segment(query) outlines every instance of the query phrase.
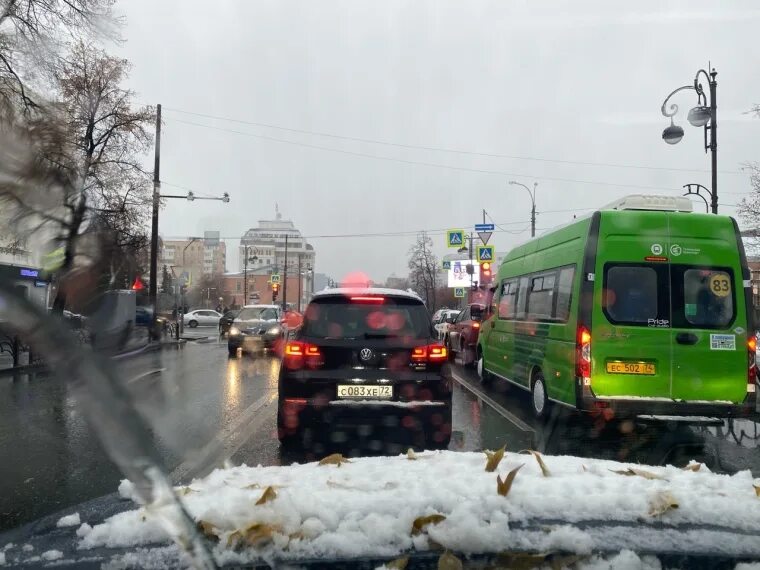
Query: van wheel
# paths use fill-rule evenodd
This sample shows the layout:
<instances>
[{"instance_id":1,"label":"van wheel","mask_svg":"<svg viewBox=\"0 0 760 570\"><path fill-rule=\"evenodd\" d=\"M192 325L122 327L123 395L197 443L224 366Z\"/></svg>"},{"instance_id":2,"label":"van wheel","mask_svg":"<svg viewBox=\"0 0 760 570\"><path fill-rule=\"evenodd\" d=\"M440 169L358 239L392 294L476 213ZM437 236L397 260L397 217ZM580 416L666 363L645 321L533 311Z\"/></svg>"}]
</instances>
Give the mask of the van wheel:
<instances>
[{"instance_id":1,"label":"van wheel","mask_svg":"<svg viewBox=\"0 0 760 570\"><path fill-rule=\"evenodd\" d=\"M549 404L544 376L541 370L537 369L534 374L531 386L531 402L534 415L537 419L544 419L547 413L547 409Z\"/></svg>"},{"instance_id":2,"label":"van wheel","mask_svg":"<svg viewBox=\"0 0 760 570\"><path fill-rule=\"evenodd\" d=\"M477 355L477 372L481 383L485 385L490 384L492 380L492 376L484 367L484 359L482 349L478 346Z\"/></svg>"}]
</instances>

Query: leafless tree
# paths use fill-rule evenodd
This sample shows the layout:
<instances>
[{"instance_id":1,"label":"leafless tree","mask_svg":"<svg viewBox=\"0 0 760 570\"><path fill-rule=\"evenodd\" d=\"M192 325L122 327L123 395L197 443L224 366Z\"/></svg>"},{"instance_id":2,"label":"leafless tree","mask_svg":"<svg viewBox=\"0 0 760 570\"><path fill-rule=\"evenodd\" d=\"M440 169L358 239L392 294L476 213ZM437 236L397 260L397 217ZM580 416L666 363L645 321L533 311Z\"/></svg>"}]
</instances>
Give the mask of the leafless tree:
<instances>
[{"instance_id":1,"label":"leafless tree","mask_svg":"<svg viewBox=\"0 0 760 570\"><path fill-rule=\"evenodd\" d=\"M15 171L0 179L0 198L14 205L19 216L34 219L37 228L46 225L55 227L55 239L64 249L61 273L73 269L77 256L98 255L81 238L88 231L98 231L110 236L112 245L135 246L145 241L144 221L150 198L149 174L141 168L142 153L151 145L150 127L154 116L152 107L132 108L133 92L122 86L129 69L128 61L112 57L90 43L77 41L55 71L55 80L61 96L57 104L46 106L43 111L5 131L26 144L11 155L0 156L0 162L8 171L10 163L15 163ZM60 288L53 307L61 311L65 303L64 289ZM121 268L112 266L110 273L112 282ZM96 247L98 240L89 240Z\"/></svg>"},{"instance_id":2,"label":"leafless tree","mask_svg":"<svg viewBox=\"0 0 760 570\"><path fill-rule=\"evenodd\" d=\"M28 114L44 105L35 88L45 81L33 70L55 62L63 44L74 35L84 36L103 35L115 38L115 30L120 21L113 16L112 9L115 0L0 0L0 107L6 115L18 110Z\"/></svg>"},{"instance_id":3,"label":"leafless tree","mask_svg":"<svg viewBox=\"0 0 760 570\"><path fill-rule=\"evenodd\" d=\"M416 242L409 250L409 278L411 286L425 302L428 309L432 314L437 308L436 289L438 285L439 262L433 251L433 241L426 232L418 234Z\"/></svg>"}]
</instances>

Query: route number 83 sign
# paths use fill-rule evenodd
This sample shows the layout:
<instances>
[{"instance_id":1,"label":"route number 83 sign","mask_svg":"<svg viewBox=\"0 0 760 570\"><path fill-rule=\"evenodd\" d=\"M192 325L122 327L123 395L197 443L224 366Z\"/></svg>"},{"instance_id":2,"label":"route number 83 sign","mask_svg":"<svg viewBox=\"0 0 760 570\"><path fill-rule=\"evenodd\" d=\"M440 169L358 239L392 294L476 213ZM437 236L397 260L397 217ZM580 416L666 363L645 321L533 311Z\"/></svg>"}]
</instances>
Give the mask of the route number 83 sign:
<instances>
[{"instance_id":1,"label":"route number 83 sign","mask_svg":"<svg viewBox=\"0 0 760 570\"><path fill-rule=\"evenodd\" d=\"M715 296L722 297L727 297L731 292L729 276L725 273L713 273L710 277L709 282L710 290Z\"/></svg>"}]
</instances>

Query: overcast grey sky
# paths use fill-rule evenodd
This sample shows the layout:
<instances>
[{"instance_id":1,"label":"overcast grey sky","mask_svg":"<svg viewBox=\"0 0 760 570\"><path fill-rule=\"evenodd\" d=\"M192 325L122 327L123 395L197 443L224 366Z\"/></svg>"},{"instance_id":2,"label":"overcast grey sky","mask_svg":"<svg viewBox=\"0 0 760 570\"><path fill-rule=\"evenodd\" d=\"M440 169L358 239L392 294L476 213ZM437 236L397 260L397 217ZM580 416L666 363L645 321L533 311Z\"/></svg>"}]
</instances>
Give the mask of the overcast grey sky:
<instances>
[{"instance_id":1,"label":"overcast grey sky","mask_svg":"<svg viewBox=\"0 0 760 570\"><path fill-rule=\"evenodd\" d=\"M442 228L470 226L481 220L483 207L502 228L523 233L497 232L491 240L503 251L528 237L530 203L526 191L506 183L513 178L530 186L538 180L538 228L545 229L568 221L576 209L593 208L632 192L676 194L687 181L709 185L709 156L703 152L701 130L688 125L685 114L695 101L692 92L677 95L681 111L676 118L687 134L677 146L664 145L660 134L669 121L660 115L661 102L672 89L692 82L696 70L711 61L718 73L720 198L722 213L735 214L735 205L750 191L748 176L738 173L743 162L757 160L760 120L744 114L760 97L760 41L760 6L756 1L726 2L492 1L397 0L269 1L122 0L117 8L126 16L125 43L113 49L133 62L131 84L142 102L164 105L161 175L164 193L184 192L169 183L213 195L230 192L231 203L171 201L161 215L162 236L190 236L214 229L234 239L263 218L273 218L275 205L307 236L432 230L438 254L446 253ZM337 277L361 269L377 280L406 273L407 251L415 236L411 234L380 237L311 238L317 253L317 270ZM634 165L694 171L621 168L443 152L340 139L185 114L180 110L293 129L409 145L562 161ZM237 241L229 241L228 269L237 270Z\"/></svg>"}]
</instances>

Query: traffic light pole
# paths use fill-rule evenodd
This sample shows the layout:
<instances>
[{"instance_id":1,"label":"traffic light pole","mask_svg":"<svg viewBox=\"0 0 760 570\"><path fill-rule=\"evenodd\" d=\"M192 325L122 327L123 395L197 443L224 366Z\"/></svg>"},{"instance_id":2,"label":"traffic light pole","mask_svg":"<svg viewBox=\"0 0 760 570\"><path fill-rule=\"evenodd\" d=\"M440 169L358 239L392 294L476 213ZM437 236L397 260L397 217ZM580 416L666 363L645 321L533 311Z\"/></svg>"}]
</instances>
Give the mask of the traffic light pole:
<instances>
[{"instance_id":1,"label":"traffic light pole","mask_svg":"<svg viewBox=\"0 0 760 570\"><path fill-rule=\"evenodd\" d=\"M285 247L284 262L284 266L283 293L282 306L283 312L287 310L287 286L288 264L288 235L286 232L285 237Z\"/></svg>"}]
</instances>

